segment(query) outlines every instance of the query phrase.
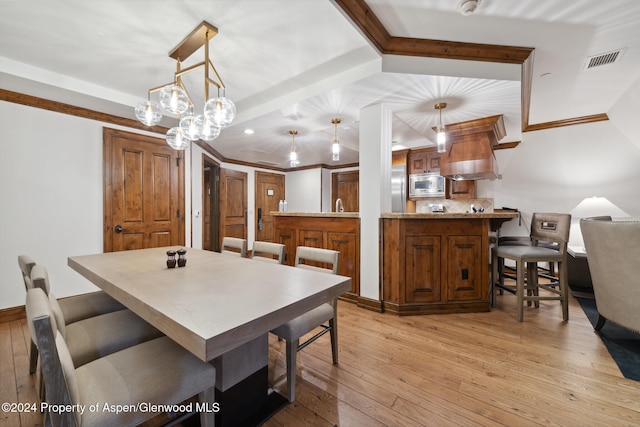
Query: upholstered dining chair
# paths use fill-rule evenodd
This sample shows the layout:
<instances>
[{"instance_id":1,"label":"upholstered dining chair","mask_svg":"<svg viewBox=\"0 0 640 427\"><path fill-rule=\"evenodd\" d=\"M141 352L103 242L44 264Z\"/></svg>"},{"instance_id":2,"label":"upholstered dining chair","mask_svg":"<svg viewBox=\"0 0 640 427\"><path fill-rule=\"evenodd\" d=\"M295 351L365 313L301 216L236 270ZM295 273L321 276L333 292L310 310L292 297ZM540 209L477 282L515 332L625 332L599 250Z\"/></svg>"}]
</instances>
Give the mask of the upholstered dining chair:
<instances>
[{"instance_id":1,"label":"upholstered dining chair","mask_svg":"<svg viewBox=\"0 0 640 427\"><path fill-rule=\"evenodd\" d=\"M65 325L96 316L125 309L123 305L102 291L96 291L64 298L58 301ZM26 291L32 288L31 273L34 266L36 266L36 261L28 255L20 255L18 258L18 263L22 273ZM29 356L29 372L34 373L37 368L38 351L34 340L31 340ZM43 275L47 272L44 270L39 274ZM49 286L47 274L47 280L46 287ZM45 284L41 282L40 286L45 286ZM45 292L49 292L48 288Z\"/></svg>"},{"instance_id":2,"label":"upholstered dining chair","mask_svg":"<svg viewBox=\"0 0 640 427\"><path fill-rule=\"evenodd\" d=\"M640 220L619 220L613 221L609 218L593 218L581 219L580 226L584 241L598 315L598 319L594 330L599 331L605 324L609 320L627 329L640 333Z\"/></svg>"},{"instance_id":3,"label":"upholstered dining chair","mask_svg":"<svg viewBox=\"0 0 640 427\"><path fill-rule=\"evenodd\" d=\"M39 264L32 268L31 280L34 288L27 291L28 294L35 289L40 289L47 295L51 310L55 318L55 324L60 334L66 341L70 354L75 366L78 367L104 356L134 345L162 336L161 332L129 310L119 310L77 321L70 324L66 324L62 310L58 301L50 290L48 274L45 268Z\"/></svg>"},{"instance_id":4,"label":"upholstered dining chair","mask_svg":"<svg viewBox=\"0 0 640 427\"><path fill-rule=\"evenodd\" d=\"M539 308L539 300L560 300L562 308L563 320L568 320L568 289L566 259L571 218L571 214L555 213L534 213L531 225L531 245L525 246L497 246L493 248L492 262L491 297L495 305L495 289L499 288L516 294L518 309L517 319L522 323L524 310L523 304L525 300L530 305L532 301ZM497 268L501 259L509 259L516 262L516 287L500 284ZM545 284L538 282L537 262L557 263L559 279L557 284ZM557 250L549 247L538 245L541 242L557 244ZM542 289L554 295L540 295L538 289ZM527 270L525 283L525 264Z\"/></svg>"},{"instance_id":5,"label":"upholstered dining chair","mask_svg":"<svg viewBox=\"0 0 640 427\"><path fill-rule=\"evenodd\" d=\"M328 332L330 333L333 363L338 364L337 305L335 298L331 303L325 303L295 318L271 331L273 333L286 341L286 353L288 400L292 403L295 399L296 368L297 352L301 350ZM338 275L340 260L340 252L332 250L300 246L296 249L295 267L304 268ZM323 329L301 344L298 342L304 336L319 327ZM329 264L331 268L324 268Z\"/></svg>"},{"instance_id":6,"label":"upholstered dining chair","mask_svg":"<svg viewBox=\"0 0 640 427\"><path fill-rule=\"evenodd\" d=\"M277 243L260 241L255 241L253 247L252 255L252 259L263 261L276 263L283 264L285 260L285 245Z\"/></svg>"},{"instance_id":7,"label":"upholstered dining chair","mask_svg":"<svg viewBox=\"0 0 640 427\"><path fill-rule=\"evenodd\" d=\"M105 410L103 405L132 408L139 404L175 405L197 394L201 403L207 402L211 408L215 398L215 368L209 363L203 362L167 337L157 338L102 357L79 367L75 365L66 342L56 326L47 295L40 289L30 289L27 294L25 306L30 330L40 349L43 376L46 392L45 401L50 405L80 405L86 407L85 411L52 411L47 414L51 418L47 425L70 426L127 426L137 425L158 414L147 410L128 411ZM200 420L202 426L214 426L214 415L212 411L201 411ZM99 405L91 411L91 405Z\"/></svg>"},{"instance_id":8,"label":"upholstered dining chair","mask_svg":"<svg viewBox=\"0 0 640 427\"><path fill-rule=\"evenodd\" d=\"M243 258L247 256L247 243L246 239L237 238L231 237L224 237L222 243L221 249L221 253L231 255L237 255L243 257Z\"/></svg>"}]
</instances>

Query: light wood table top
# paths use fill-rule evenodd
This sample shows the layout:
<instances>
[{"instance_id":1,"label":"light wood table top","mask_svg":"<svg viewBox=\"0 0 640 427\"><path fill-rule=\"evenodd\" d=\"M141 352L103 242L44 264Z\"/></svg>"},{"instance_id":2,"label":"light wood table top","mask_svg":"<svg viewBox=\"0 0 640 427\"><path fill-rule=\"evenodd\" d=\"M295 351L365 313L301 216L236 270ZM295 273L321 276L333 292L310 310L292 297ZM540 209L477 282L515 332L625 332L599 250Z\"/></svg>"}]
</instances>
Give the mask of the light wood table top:
<instances>
[{"instance_id":1,"label":"light wood table top","mask_svg":"<svg viewBox=\"0 0 640 427\"><path fill-rule=\"evenodd\" d=\"M157 248L68 257L69 266L202 360L209 361L240 345L253 339L321 304L329 301L351 289L351 278L211 252L187 248L187 267L170 269L166 267L166 251L173 248Z\"/></svg>"}]
</instances>

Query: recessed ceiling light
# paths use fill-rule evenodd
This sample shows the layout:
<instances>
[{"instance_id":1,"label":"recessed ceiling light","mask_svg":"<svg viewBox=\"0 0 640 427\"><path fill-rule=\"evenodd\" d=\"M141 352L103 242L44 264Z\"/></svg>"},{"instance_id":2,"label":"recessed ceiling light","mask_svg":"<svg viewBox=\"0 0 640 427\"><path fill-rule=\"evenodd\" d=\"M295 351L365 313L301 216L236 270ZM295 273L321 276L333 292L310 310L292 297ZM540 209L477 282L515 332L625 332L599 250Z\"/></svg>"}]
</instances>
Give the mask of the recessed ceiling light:
<instances>
[{"instance_id":1,"label":"recessed ceiling light","mask_svg":"<svg viewBox=\"0 0 640 427\"><path fill-rule=\"evenodd\" d=\"M244 130L244 133L248 135L253 135L255 133L253 129L248 128Z\"/></svg>"}]
</instances>

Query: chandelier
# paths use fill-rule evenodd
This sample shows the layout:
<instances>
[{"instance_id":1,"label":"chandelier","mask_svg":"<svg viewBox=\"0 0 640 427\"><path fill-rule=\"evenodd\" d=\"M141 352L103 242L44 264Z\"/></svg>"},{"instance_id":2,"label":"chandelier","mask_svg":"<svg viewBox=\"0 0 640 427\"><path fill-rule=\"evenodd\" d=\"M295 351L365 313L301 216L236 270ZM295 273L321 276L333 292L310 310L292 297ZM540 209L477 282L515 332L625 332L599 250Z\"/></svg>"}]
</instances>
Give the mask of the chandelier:
<instances>
[{"instance_id":1,"label":"chandelier","mask_svg":"<svg viewBox=\"0 0 640 427\"><path fill-rule=\"evenodd\" d=\"M437 150L440 154L446 152L446 140L445 127L442 121L442 109L447 107L447 103L435 103L435 109L439 110L440 114L439 119L439 123L437 127L436 134Z\"/></svg>"},{"instance_id":2,"label":"chandelier","mask_svg":"<svg viewBox=\"0 0 640 427\"><path fill-rule=\"evenodd\" d=\"M135 109L136 118L142 123L148 126L157 125L161 120L163 113L175 115L180 118L179 125L170 129L166 135L166 141L173 149L182 150L187 149L191 141L201 139L205 141L212 141L219 136L221 129L227 127L235 119L236 111L234 103L226 97L225 87L209 56L209 40L218 34L218 29L204 20L200 25L193 30L180 44L169 53L170 57L176 60L177 66L173 82L149 89L147 100L139 103ZM182 80L182 76L200 67L204 67L204 109L202 114L195 116L194 111L194 104ZM204 60L198 63L185 68L181 67L182 61L190 56L204 45ZM217 97L209 98L210 85L216 86L217 90ZM159 104L150 99L153 92L159 92Z\"/></svg>"},{"instance_id":3,"label":"chandelier","mask_svg":"<svg viewBox=\"0 0 640 427\"><path fill-rule=\"evenodd\" d=\"M337 130L338 124L342 123L341 122L341 119L337 118L333 118L331 121L332 125L333 123L335 128L334 131L334 138L332 144L332 160L334 161L338 161L341 159L339 158L340 148L339 141L337 135Z\"/></svg>"},{"instance_id":4,"label":"chandelier","mask_svg":"<svg viewBox=\"0 0 640 427\"><path fill-rule=\"evenodd\" d=\"M297 135L299 131L295 130L290 130L289 133L292 137L291 147L290 154L290 167L296 167L299 163L297 156L297 154L295 148L295 135Z\"/></svg>"}]
</instances>

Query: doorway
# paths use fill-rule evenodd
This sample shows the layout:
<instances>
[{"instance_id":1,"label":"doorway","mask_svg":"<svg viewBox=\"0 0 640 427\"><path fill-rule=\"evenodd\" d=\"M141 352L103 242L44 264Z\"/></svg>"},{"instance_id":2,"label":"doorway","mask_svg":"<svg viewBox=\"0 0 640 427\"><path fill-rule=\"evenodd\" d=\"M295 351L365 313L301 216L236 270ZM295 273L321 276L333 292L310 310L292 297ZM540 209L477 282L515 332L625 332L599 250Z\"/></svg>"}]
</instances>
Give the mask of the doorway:
<instances>
[{"instance_id":1,"label":"doorway","mask_svg":"<svg viewBox=\"0 0 640 427\"><path fill-rule=\"evenodd\" d=\"M103 232L104 252L109 252L185 244L185 221L184 168L183 153L175 150L168 146L164 139L103 127L103 171L104 223Z\"/></svg>"},{"instance_id":2,"label":"doorway","mask_svg":"<svg viewBox=\"0 0 640 427\"><path fill-rule=\"evenodd\" d=\"M203 154L203 204L202 249L219 252L220 250L220 228L219 230L220 218L219 198L220 192L219 184L220 182L220 168L218 164Z\"/></svg>"}]
</instances>

